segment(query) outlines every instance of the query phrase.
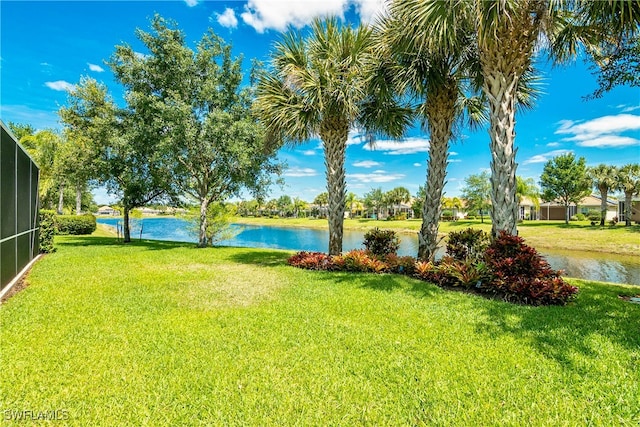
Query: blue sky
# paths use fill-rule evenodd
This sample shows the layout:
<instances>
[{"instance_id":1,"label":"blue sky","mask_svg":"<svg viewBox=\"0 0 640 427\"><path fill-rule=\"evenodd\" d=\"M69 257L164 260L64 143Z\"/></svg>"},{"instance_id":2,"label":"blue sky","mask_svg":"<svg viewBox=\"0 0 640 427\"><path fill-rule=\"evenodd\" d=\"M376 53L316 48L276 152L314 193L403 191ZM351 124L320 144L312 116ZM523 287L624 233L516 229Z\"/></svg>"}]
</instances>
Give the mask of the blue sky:
<instances>
[{"instance_id":1,"label":"blue sky","mask_svg":"<svg viewBox=\"0 0 640 427\"><path fill-rule=\"evenodd\" d=\"M369 22L382 7L381 0L322 0L178 1L110 2L76 1L0 1L0 118L5 122L29 123L38 129L60 128L56 112L67 101L66 91L85 74L105 83L117 100L122 93L105 63L117 44L128 43L136 50L145 52L134 34L136 28L149 29L149 20L156 12L177 22L193 46L209 28L233 44L235 54L244 56L244 66L249 67L251 57L267 62L273 44L287 28L303 28L315 17L335 13L350 23ZM534 110L518 114L516 129L518 175L538 180L545 162L554 156L568 152L585 157L588 165L603 163L618 165L640 161L640 88L619 87L597 100L586 101L582 99L596 88L595 79L581 60L561 68L553 68L541 57L539 63L544 78L543 95L538 101ZM350 136L346 162L348 191L361 195L378 186L386 190L405 185L413 195L425 180L429 136L416 128L402 141L378 140L374 150L354 133ZM279 158L288 164L284 188L273 187L272 197L287 194L309 201L325 189L323 157L319 139L279 151ZM445 191L447 196L459 196L465 177L489 169L489 138L485 128L474 132L463 129L452 147ZM96 202L101 203L110 201L103 190L95 190Z\"/></svg>"}]
</instances>

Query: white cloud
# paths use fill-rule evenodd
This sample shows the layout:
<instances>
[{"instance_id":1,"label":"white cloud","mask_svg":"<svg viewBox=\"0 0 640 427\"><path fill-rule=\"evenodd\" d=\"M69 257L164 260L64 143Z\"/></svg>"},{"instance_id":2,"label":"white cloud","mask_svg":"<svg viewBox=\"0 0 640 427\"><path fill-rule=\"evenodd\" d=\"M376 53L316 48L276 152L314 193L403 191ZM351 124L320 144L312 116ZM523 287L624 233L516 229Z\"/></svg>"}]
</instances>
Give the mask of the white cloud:
<instances>
[{"instance_id":1,"label":"white cloud","mask_svg":"<svg viewBox=\"0 0 640 427\"><path fill-rule=\"evenodd\" d=\"M74 89L75 87L76 86L68 82L61 80L57 80L59 81L49 82L45 82L45 86L49 87L51 89L58 91L69 91Z\"/></svg>"},{"instance_id":2,"label":"white cloud","mask_svg":"<svg viewBox=\"0 0 640 427\"><path fill-rule=\"evenodd\" d=\"M187 6L192 7L197 5L199 1L200 0L184 0L187 5Z\"/></svg>"},{"instance_id":3,"label":"white cloud","mask_svg":"<svg viewBox=\"0 0 640 427\"><path fill-rule=\"evenodd\" d=\"M387 9L384 0L327 0L319 1L297 0L282 1L264 0L249 0L245 7L241 17L244 23L254 28L257 32L262 33L269 29L284 31L290 27L301 28L310 23L315 17L334 16L343 17L346 11L354 7L360 16L362 22L367 24L373 22L378 14L386 14Z\"/></svg>"},{"instance_id":4,"label":"white cloud","mask_svg":"<svg viewBox=\"0 0 640 427\"><path fill-rule=\"evenodd\" d=\"M561 145L559 142L551 142L545 145L548 147L557 147Z\"/></svg>"},{"instance_id":5,"label":"white cloud","mask_svg":"<svg viewBox=\"0 0 640 427\"><path fill-rule=\"evenodd\" d=\"M413 163L413 166L416 167L420 167L423 165L420 163Z\"/></svg>"},{"instance_id":6,"label":"white cloud","mask_svg":"<svg viewBox=\"0 0 640 427\"><path fill-rule=\"evenodd\" d=\"M314 150L310 149L310 150L301 151L302 155L309 156L313 156L317 154L316 150Z\"/></svg>"},{"instance_id":7,"label":"white cloud","mask_svg":"<svg viewBox=\"0 0 640 427\"><path fill-rule=\"evenodd\" d=\"M308 24L316 17L331 15L343 16L347 6L347 0L335 0L313 1L309 2L304 0L277 1L269 0L249 0L241 17L246 24L252 26L258 33L262 33L268 29L274 29L280 31L286 31L289 26L300 28Z\"/></svg>"},{"instance_id":8,"label":"white cloud","mask_svg":"<svg viewBox=\"0 0 640 427\"><path fill-rule=\"evenodd\" d=\"M382 170L377 170L369 174L347 174L346 176L348 180L353 180L354 182L365 183L384 183L399 180L406 176L403 174L396 174L388 173Z\"/></svg>"},{"instance_id":9,"label":"white cloud","mask_svg":"<svg viewBox=\"0 0 640 427\"><path fill-rule=\"evenodd\" d=\"M455 156L459 155L459 153L454 151L452 151L450 152L449 153L450 156Z\"/></svg>"},{"instance_id":10,"label":"white cloud","mask_svg":"<svg viewBox=\"0 0 640 427\"><path fill-rule=\"evenodd\" d=\"M91 71L98 72L104 72L104 69L98 65L94 64L88 63L89 68Z\"/></svg>"},{"instance_id":11,"label":"white cloud","mask_svg":"<svg viewBox=\"0 0 640 427\"><path fill-rule=\"evenodd\" d=\"M463 161L460 159L449 159L448 162L451 163L460 163Z\"/></svg>"},{"instance_id":12,"label":"white cloud","mask_svg":"<svg viewBox=\"0 0 640 427\"><path fill-rule=\"evenodd\" d=\"M523 162L523 165L535 163L545 163L554 157L573 152L570 150L554 150L546 153L533 156Z\"/></svg>"},{"instance_id":13,"label":"white cloud","mask_svg":"<svg viewBox=\"0 0 640 427\"><path fill-rule=\"evenodd\" d=\"M230 8L226 8L224 13L220 14L216 13L217 18L217 22L224 27L229 28L236 28L238 24L238 19L236 18L235 11Z\"/></svg>"},{"instance_id":14,"label":"white cloud","mask_svg":"<svg viewBox=\"0 0 640 427\"><path fill-rule=\"evenodd\" d=\"M377 166L381 166L381 163L375 161L365 160L363 161L361 161L353 163L353 166L358 167L367 168L371 168Z\"/></svg>"},{"instance_id":15,"label":"white cloud","mask_svg":"<svg viewBox=\"0 0 640 427\"><path fill-rule=\"evenodd\" d=\"M640 110L640 105L631 105L629 106L622 106L624 107L622 111L624 113L629 113L633 111Z\"/></svg>"},{"instance_id":16,"label":"white cloud","mask_svg":"<svg viewBox=\"0 0 640 427\"><path fill-rule=\"evenodd\" d=\"M411 137L400 141L386 140L375 141L372 145L365 145L363 148L367 150L377 150L385 152L387 154L393 155L412 154L422 152L429 152L429 140L427 139L416 137Z\"/></svg>"},{"instance_id":17,"label":"white cloud","mask_svg":"<svg viewBox=\"0 0 640 427\"><path fill-rule=\"evenodd\" d=\"M615 135L604 135L587 139L583 141L578 142L577 145L584 147L594 147L598 148L617 147L621 147L639 145L640 147L640 140L630 137L621 136Z\"/></svg>"},{"instance_id":18,"label":"white cloud","mask_svg":"<svg viewBox=\"0 0 640 427\"><path fill-rule=\"evenodd\" d=\"M318 175L317 171L311 168L306 168L292 167L287 170L283 175L285 176L292 177L310 177Z\"/></svg>"},{"instance_id":19,"label":"white cloud","mask_svg":"<svg viewBox=\"0 0 640 427\"><path fill-rule=\"evenodd\" d=\"M575 122L568 120L564 120L559 123L560 127L556 130L555 134L568 135L562 140L567 141L575 141L578 146L604 148L640 145L640 139L634 137L621 135L626 132L633 132L635 136L640 129L640 116L629 114L621 114L613 116L604 116L584 122Z\"/></svg>"}]
</instances>

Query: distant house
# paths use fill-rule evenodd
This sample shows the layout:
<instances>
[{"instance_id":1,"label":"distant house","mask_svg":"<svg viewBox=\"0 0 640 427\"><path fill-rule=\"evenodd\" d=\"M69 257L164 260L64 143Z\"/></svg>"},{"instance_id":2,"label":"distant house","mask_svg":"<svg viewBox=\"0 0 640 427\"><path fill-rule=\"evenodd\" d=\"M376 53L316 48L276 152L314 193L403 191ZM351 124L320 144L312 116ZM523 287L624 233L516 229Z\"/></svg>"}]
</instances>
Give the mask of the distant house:
<instances>
[{"instance_id":1,"label":"distant house","mask_svg":"<svg viewBox=\"0 0 640 427\"><path fill-rule=\"evenodd\" d=\"M109 206L106 206L106 205L99 208L96 213L98 215L105 215L116 216L120 214L120 211Z\"/></svg>"},{"instance_id":2,"label":"distant house","mask_svg":"<svg viewBox=\"0 0 640 427\"><path fill-rule=\"evenodd\" d=\"M638 223L640 223L640 198L633 198L631 205L631 221ZM624 200L618 201L618 208L619 216L618 214L619 221L625 221L625 204Z\"/></svg>"},{"instance_id":3,"label":"distant house","mask_svg":"<svg viewBox=\"0 0 640 427\"><path fill-rule=\"evenodd\" d=\"M520 201L519 206L519 220L537 220L539 217L539 212L538 208L534 202L529 197L523 196Z\"/></svg>"},{"instance_id":4,"label":"distant house","mask_svg":"<svg viewBox=\"0 0 640 427\"><path fill-rule=\"evenodd\" d=\"M580 213L585 215L590 211L594 210L600 212L601 206L601 198L596 195L591 195L582 199L577 205L573 204L569 206L569 218ZM553 202L545 202L540 205L540 220L565 220L565 206L555 201ZM607 209L606 220L610 220L615 217L619 217L618 212L618 201L608 200L607 203Z\"/></svg>"}]
</instances>

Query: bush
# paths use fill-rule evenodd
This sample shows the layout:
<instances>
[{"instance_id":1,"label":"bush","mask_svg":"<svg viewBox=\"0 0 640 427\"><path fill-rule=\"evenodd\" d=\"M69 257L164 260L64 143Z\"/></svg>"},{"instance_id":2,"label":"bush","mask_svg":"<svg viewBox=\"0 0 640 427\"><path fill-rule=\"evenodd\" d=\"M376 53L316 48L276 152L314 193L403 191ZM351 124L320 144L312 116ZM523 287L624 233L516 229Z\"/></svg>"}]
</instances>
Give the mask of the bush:
<instances>
[{"instance_id":1,"label":"bush","mask_svg":"<svg viewBox=\"0 0 640 427\"><path fill-rule=\"evenodd\" d=\"M481 230L477 230L470 228L459 232L453 232L449 233L446 248L446 253L458 261L475 260L479 260L484 256L484 252L489 245L490 241L490 235Z\"/></svg>"},{"instance_id":2,"label":"bush","mask_svg":"<svg viewBox=\"0 0 640 427\"><path fill-rule=\"evenodd\" d=\"M287 261L289 265L303 269L316 270L331 270L333 266L332 260L329 255L319 252L313 252L301 251L290 257Z\"/></svg>"},{"instance_id":3,"label":"bush","mask_svg":"<svg viewBox=\"0 0 640 427\"><path fill-rule=\"evenodd\" d=\"M581 213L578 213L575 217L577 221L584 221L586 218L585 214Z\"/></svg>"},{"instance_id":4,"label":"bush","mask_svg":"<svg viewBox=\"0 0 640 427\"><path fill-rule=\"evenodd\" d=\"M574 297L578 289L566 283L560 276L560 272L552 269L546 260L539 255L535 249L525 244L522 238L501 232L500 236L490 245L486 252L486 262L493 276L493 280L482 288L486 291L503 293L507 299L533 305L564 305Z\"/></svg>"},{"instance_id":5,"label":"bush","mask_svg":"<svg viewBox=\"0 0 640 427\"><path fill-rule=\"evenodd\" d=\"M572 216L570 217L570 221L578 221L578 219L577 215Z\"/></svg>"},{"instance_id":6,"label":"bush","mask_svg":"<svg viewBox=\"0 0 640 427\"><path fill-rule=\"evenodd\" d=\"M381 230L377 227L369 231L364 236L364 241L363 243L366 249L374 255L383 257L390 254L396 254L400 244L400 241L395 231L391 230Z\"/></svg>"},{"instance_id":7,"label":"bush","mask_svg":"<svg viewBox=\"0 0 640 427\"><path fill-rule=\"evenodd\" d=\"M56 219L57 225L57 234L68 235L85 235L93 233L96 229L96 218L91 214L86 214L84 215L58 215Z\"/></svg>"},{"instance_id":8,"label":"bush","mask_svg":"<svg viewBox=\"0 0 640 427\"><path fill-rule=\"evenodd\" d=\"M609 225L612 226L616 226L618 222L618 217L614 217L609 221Z\"/></svg>"},{"instance_id":9,"label":"bush","mask_svg":"<svg viewBox=\"0 0 640 427\"><path fill-rule=\"evenodd\" d=\"M334 257L333 258L335 269L342 271L361 272L381 273L388 270L388 265L383 261L377 258L367 251L365 250L353 250L343 255Z\"/></svg>"},{"instance_id":10,"label":"bush","mask_svg":"<svg viewBox=\"0 0 640 427\"><path fill-rule=\"evenodd\" d=\"M409 256L404 256L400 257L394 254L390 254L385 257L384 261L387 265L387 271L395 273L408 275L412 275L415 273L416 263L416 258Z\"/></svg>"},{"instance_id":11,"label":"bush","mask_svg":"<svg viewBox=\"0 0 640 427\"><path fill-rule=\"evenodd\" d=\"M596 221L596 222L600 221L601 217L601 212L597 210L589 210L587 214L587 216L588 220L592 221Z\"/></svg>"},{"instance_id":12,"label":"bush","mask_svg":"<svg viewBox=\"0 0 640 427\"><path fill-rule=\"evenodd\" d=\"M52 210L39 210L39 243L40 253L50 253L55 252L54 242L54 238L56 227L56 212Z\"/></svg>"}]
</instances>

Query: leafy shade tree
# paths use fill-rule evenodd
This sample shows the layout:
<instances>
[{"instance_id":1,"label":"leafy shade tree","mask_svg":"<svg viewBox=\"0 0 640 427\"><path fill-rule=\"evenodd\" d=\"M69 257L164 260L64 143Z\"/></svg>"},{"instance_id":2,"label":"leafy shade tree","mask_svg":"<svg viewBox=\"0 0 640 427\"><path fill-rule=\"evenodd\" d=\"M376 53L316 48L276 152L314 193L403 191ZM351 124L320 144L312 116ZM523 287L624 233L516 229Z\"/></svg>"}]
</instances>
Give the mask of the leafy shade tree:
<instances>
[{"instance_id":1,"label":"leafy shade tree","mask_svg":"<svg viewBox=\"0 0 640 427\"><path fill-rule=\"evenodd\" d=\"M268 139L277 143L295 144L319 135L323 145L328 196L329 226L329 254L336 255L342 252L343 228L346 190L345 173L345 151L349 130L361 124L368 128L382 124L371 118L363 123L365 104L369 105L368 111L376 110L370 107L372 100L367 90L367 75L364 70L372 48L371 30L366 27L353 28L339 25L338 20L334 18L323 21L314 20L308 38L303 38L296 32L288 32L276 45L273 57L273 69L260 77L255 105L255 112L267 129Z\"/></svg>"},{"instance_id":2,"label":"leafy shade tree","mask_svg":"<svg viewBox=\"0 0 640 427\"><path fill-rule=\"evenodd\" d=\"M264 182L265 177L279 170L274 162L275 150L266 146L263 129L251 114L252 88L242 86L241 59L231 58L231 47L211 31L203 36L195 51L188 47L183 32L176 28L176 24L156 15L151 24L151 32L138 30L136 34L149 53L140 56L128 45L117 46L110 63L116 77L127 89L129 105L146 134L157 136L161 159L157 159L157 164L170 166L167 171L179 190L198 201L200 208L199 248L207 246L208 206L214 202L221 202L247 188L252 191Z\"/></svg>"},{"instance_id":3,"label":"leafy shade tree","mask_svg":"<svg viewBox=\"0 0 640 427\"><path fill-rule=\"evenodd\" d=\"M487 171L483 171L482 173L468 176L465 180L465 187L462 189L461 196L466 203L469 210L478 212L481 218L481 222L484 223L484 212L489 210L491 206L490 200L491 194L491 187L490 176Z\"/></svg>"},{"instance_id":4,"label":"leafy shade tree","mask_svg":"<svg viewBox=\"0 0 640 427\"><path fill-rule=\"evenodd\" d=\"M413 201L412 206L413 213L415 218L421 218L423 210L424 202L426 198L426 193L425 186L419 186Z\"/></svg>"},{"instance_id":5,"label":"leafy shade tree","mask_svg":"<svg viewBox=\"0 0 640 427\"><path fill-rule=\"evenodd\" d=\"M542 198L546 201L557 201L561 203L565 206L565 223L568 224L570 216L569 207L572 204L578 205L582 199L591 193L591 181L588 177L584 158L582 157L576 160L573 152L555 157L547 162L544 167L541 175L540 182L543 192Z\"/></svg>"},{"instance_id":6,"label":"leafy shade tree","mask_svg":"<svg viewBox=\"0 0 640 427\"><path fill-rule=\"evenodd\" d=\"M129 217L131 211L137 207L143 206L169 194L172 174L166 160L167 152L163 150L157 133L149 125L150 119L137 114L131 105L136 103L135 95L130 92L126 94L127 106L119 109L109 96L106 86L90 78L83 78L69 94L67 106L60 109L59 114L65 125L73 135L83 140L86 148L95 154L95 169L98 182L105 185L108 192L119 198L123 213L123 231L125 244L131 241Z\"/></svg>"},{"instance_id":7,"label":"leafy shade tree","mask_svg":"<svg viewBox=\"0 0 640 427\"><path fill-rule=\"evenodd\" d=\"M379 219L380 209L385 205L385 200L384 193L381 188L375 188L364 194L363 203L366 209L370 211L375 215L375 219Z\"/></svg>"},{"instance_id":8,"label":"leafy shade tree","mask_svg":"<svg viewBox=\"0 0 640 427\"><path fill-rule=\"evenodd\" d=\"M603 164L593 167L587 169L587 173L592 182L592 186L600 192L601 202L601 211L600 226L604 226L607 212L607 201L609 192L617 188L618 184L617 180L618 174L618 169L614 166Z\"/></svg>"},{"instance_id":9,"label":"leafy shade tree","mask_svg":"<svg viewBox=\"0 0 640 427\"><path fill-rule=\"evenodd\" d=\"M629 164L620 168L618 175L618 189L624 192L625 196L625 226L631 226L631 219L633 211L632 208L633 196L640 194L640 164Z\"/></svg>"}]
</instances>

